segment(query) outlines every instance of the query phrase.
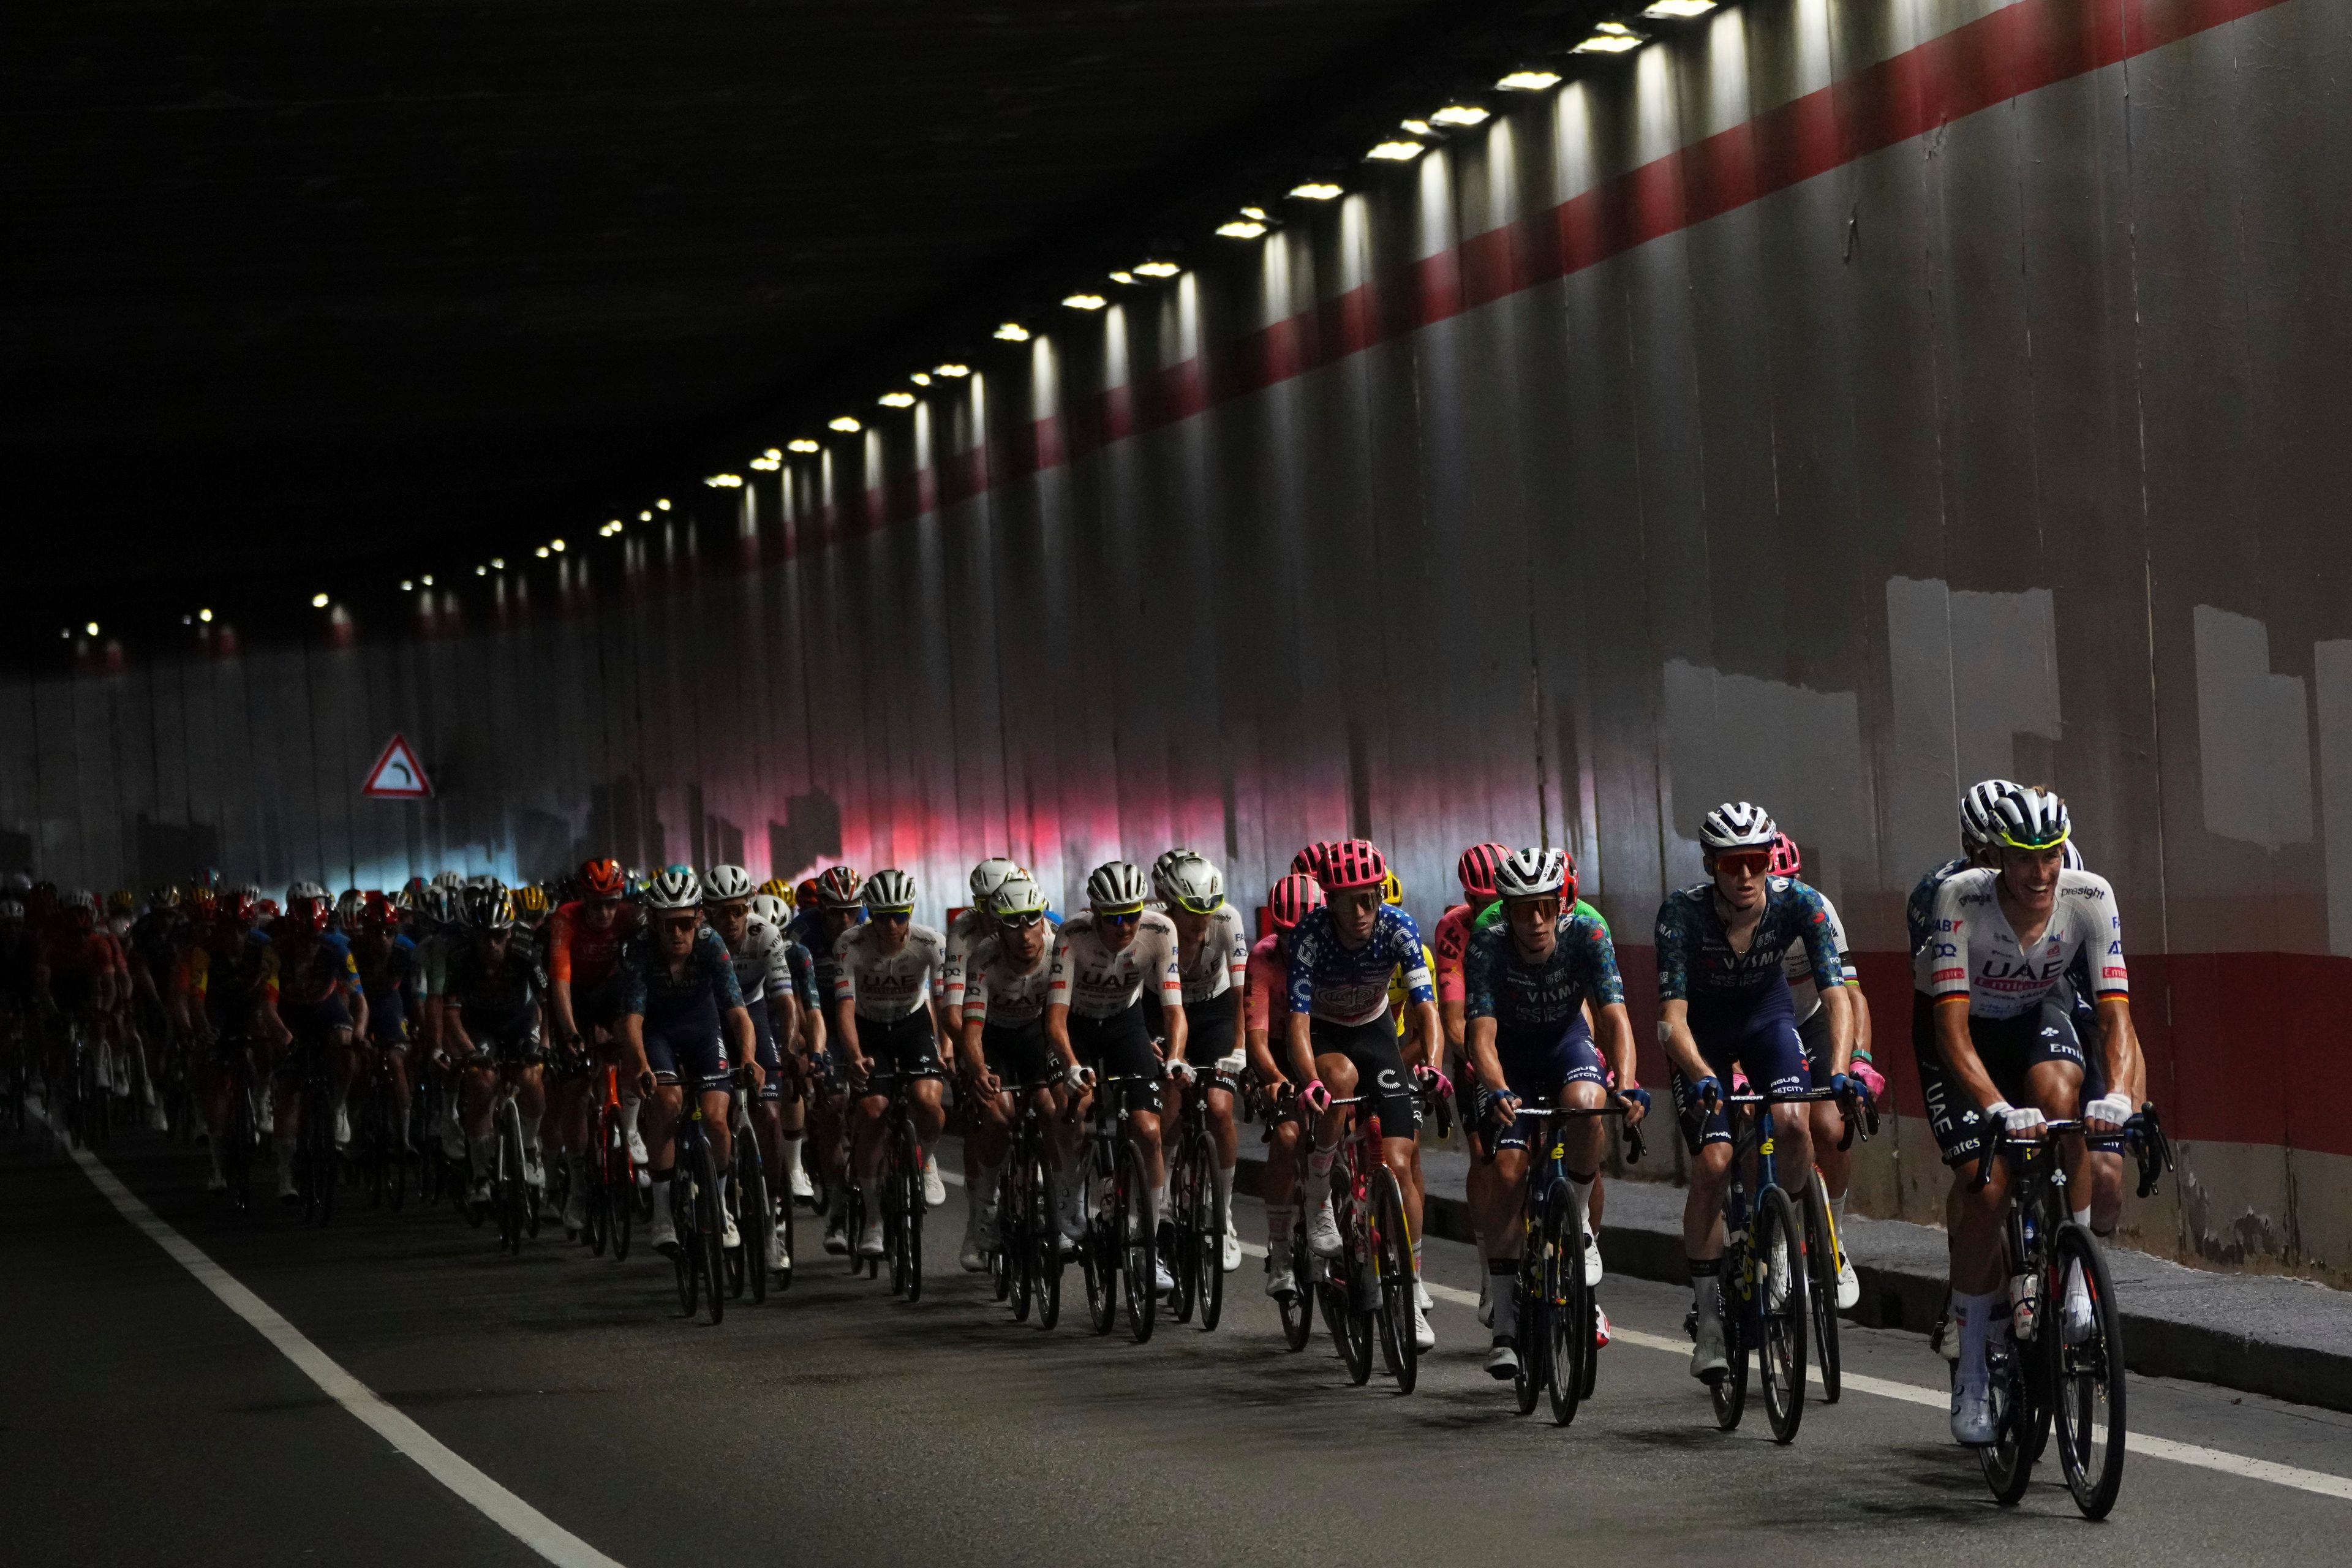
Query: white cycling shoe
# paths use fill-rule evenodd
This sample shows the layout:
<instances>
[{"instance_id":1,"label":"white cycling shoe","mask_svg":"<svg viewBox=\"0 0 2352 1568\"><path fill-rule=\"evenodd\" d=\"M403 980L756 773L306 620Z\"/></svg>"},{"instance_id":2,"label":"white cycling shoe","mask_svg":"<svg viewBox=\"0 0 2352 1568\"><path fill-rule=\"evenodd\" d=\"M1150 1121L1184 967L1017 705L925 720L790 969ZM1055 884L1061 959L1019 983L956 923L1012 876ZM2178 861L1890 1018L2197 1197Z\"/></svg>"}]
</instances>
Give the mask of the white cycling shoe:
<instances>
[{"instance_id":1,"label":"white cycling shoe","mask_svg":"<svg viewBox=\"0 0 2352 1568\"><path fill-rule=\"evenodd\" d=\"M925 1160L923 1177L925 1204L928 1207L936 1208L943 1205L947 1200L946 1188L935 1153L927 1153Z\"/></svg>"},{"instance_id":2,"label":"white cycling shoe","mask_svg":"<svg viewBox=\"0 0 2352 1568\"><path fill-rule=\"evenodd\" d=\"M1603 1259L1596 1233L1587 1231L1584 1237L1583 1256L1583 1268L1588 1287L1597 1287L1604 1277Z\"/></svg>"},{"instance_id":3,"label":"white cycling shoe","mask_svg":"<svg viewBox=\"0 0 2352 1568\"><path fill-rule=\"evenodd\" d=\"M741 1246L740 1234L735 1218L731 1211L722 1207L720 1212L722 1224L722 1246L728 1249L736 1249Z\"/></svg>"},{"instance_id":4,"label":"white cycling shoe","mask_svg":"<svg viewBox=\"0 0 2352 1568\"><path fill-rule=\"evenodd\" d=\"M806 1169L795 1161L788 1174L791 1199L806 1204L814 1204L815 1190Z\"/></svg>"},{"instance_id":5,"label":"white cycling shoe","mask_svg":"<svg viewBox=\"0 0 2352 1568\"><path fill-rule=\"evenodd\" d=\"M293 1171L290 1164L285 1164L280 1166L277 1195L281 1202L289 1203L299 1201L299 1194L296 1187Z\"/></svg>"},{"instance_id":6,"label":"white cycling shoe","mask_svg":"<svg viewBox=\"0 0 2352 1568\"><path fill-rule=\"evenodd\" d=\"M1690 1363L1690 1375L1703 1381L1713 1382L1724 1376L1729 1368L1723 1324L1718 1314L1708 1312L1699 1313L1695 1329L1695 1343Z\"/></svg>"},{"instance_id":7,"label":"white cycling shoe","mask_svg":"<svg viewBox=\"0 0 2352 1568\"><path fill-rule=\"evenodd\" d=\"M963 1271L975 1273L984 1271L988 1266L987 1255L982 1243L980 1215L975 1213L969 1217L959 1256L959 1265Z\"/></svg>"},{"instance_id":8,"label":"white cycling shoe","mask_svg":"<svg viewBox=\"0 0 2352 1568\"><path fill-rule=\"evenodd\" d=\"M1278 1300L1297 1293L1297 1288L1287 1247L1277 1253L1270 1251L1265 1293L1270 1298Z\"/></svg>"},{"instance_id":9,"label":"white cycling shoe","mask_svg":"<svg viewBox=\"0 0 2352 1568\"><path fill-rule=\"evenodd\" d=\"M1243 1254L1241 1239L1229 1212L1228 1225L1223 1237L1221 1263L1223 1271L1228 1273L1237 1271L1242 1266Z\"/></svg>"},{"instance_id":10,"label":"white cycling shoe","mask_svg":"<svg viewBox=\"0 0 2352 1568\"><path fill-rule=\"evenodd\" d=\"M856 1245L856 1255L862 1258L877 1259L885 1255L886 1247L882 1218L877 1213L866 1220Z\"/></svg>"},{"instance_id":11,"label":"white cycling shoe","mask_svg":"<svg viewBox=\"0 0 2352 1568\"><path fill-rule=\"evenodd\" d=\"M1485 1363L1485 1369L1489 1376L1498 1381L1507 1381L1516 1377L1520 1367L1513 1339L1509 1336L1497 1335Z\"/></svg>"},{"instance_id":12,"label":"white cycling shoe","mask_svg":"<svg viewBox=\"0 0 2352 1568\"><path fill-rule=\"evenodd\" d=\"M352 1139L352 1130L347 1106L338 1105L335 1111L333 1129L333 1141L338 1149L347 1148Z\"/></svg>"},{"instance_id":13,"label":"white cycling shoe","mask_svg":"<svg viewBox=\"0 0 2352 1568\"><path fill-rule=\"evenodd\" d=\"M1433 1300L1425 1283L1416 1278L1415 1285L1416 1305L1419 1311L1425 1313L1433 1310Z\"/></svg>"},{"instance_id":14,"label":"white cycling shoe","mask_svg":"<svg viewBox=\"0 0 2352 1568\"><path fill-rule=\"evenodd\" d=\"M1157 1294L1164 1295L1171 1293L1175 1289L1176 1283L1173 1276L1165 1260L1154 1255L1154 1288Z\"/></svg>"},{"instance_id":15,"label":"white cycling shoe","mask_svg":"<svg viewBox=\"0 0 2352 1568\"><path fill-rule=\"evenodd\" d=\"M1836 1306L1841 1311L1853 1309L1859 1302L1861 1289L1858 1276L1843 1247L1839 1250L1839 1259L1835 1296Z\"/></svg>"},{"instance_id":16,"label":"white cycling shoe","mask_svg":"<svg viewBox=\"0 0 2352 1568\"><path fill-rule=\"evenodd\" d=\"M649 1165L649 1155L642 1135L638 1130L633 1127L627 1130L626 1136L631 1160L637 1168L644 1169Z\"/></svg>"},{"instance_id":17,"label":"white cycling shoe","mask_svg":"<svg viewBox=\"0 0 2352 1568\"><path fill-rule=\"evenodd\" d=\"M1416 1303L1413 1314L1412 1327L1417 1349L1421 1353L1427 1353L1435 1348L1437 1341L1433 1329L1429 1322L1424 1310Z\"/></svg>"},{"instance_id":18,"label":"white cycling shoe","mask_svg":"<svg viewBox=\"0 0 2352 1568\"><path fill-rule=\"evenodd\" d=\"M1317 1256L1328 1258L1339 1257L1344 1248L1331 1202L1328 1196L1320 1202L1307 1220L1309 1250Z\"/></svg>"},{"instance_id":19,"label":"white cycling shoe","mask_svg":"<svg viewBox=\"0 0 2352 1568\"><path fill-rule=\"evenodd\" d=\"M655 1249L667 1256L675 1256L678 1249L675 1228L666 1198L656 1203L649 1238Z\"/></svg>"},{"instance_id":20,"label":"white cycling shoe","mask_svg":"<svg viewBox=\"0 0 2352 1568\"><path fill-rule=\"evenodd\" d=\"M1494 1302L1489 1285L1491 1275L1482 1269L1480 1279L1479 1294L1476 1313L1477 1321L1482 1327L1493 1328L1495 1310Z\"/></svg>"},{"instance_id":21,"label":"white cycling shoe","mask_svg":"<svg viewBox=\"0 0 2352 1568\"><path fill-rule=\"evenodd\" d=\"M562 1211L562 1223L569 1233L578 1233L585 1225L585 1185L583 1180L575 1180L567 1194Z\"/></svg>"},{"instance_id":22,"label":"white cycling shoe","mask_svg":"<svg viewBox=\"0 0 2352 1568\"><path fill-rule=\"evenodd\" d=\"M1998 1420L1990 1385L1973 1386L1956 1383L1951 1400L1950 1431L1955 1442L1964 1447L1985 1447L1994 1442L1998 1435Z\"/></svg>"},{"instance_id":23,"label":"white cycling shoe","mask_svg":"<svg viewBox=\"0 0 2352 1568\"><path fill-rule=\"evenodd\" d=\"M845 1255L849 1250L845 1217L836 1212L828 1217L822 1242L823 1251L835 1256Z\"/></svg>"}]
</instances>

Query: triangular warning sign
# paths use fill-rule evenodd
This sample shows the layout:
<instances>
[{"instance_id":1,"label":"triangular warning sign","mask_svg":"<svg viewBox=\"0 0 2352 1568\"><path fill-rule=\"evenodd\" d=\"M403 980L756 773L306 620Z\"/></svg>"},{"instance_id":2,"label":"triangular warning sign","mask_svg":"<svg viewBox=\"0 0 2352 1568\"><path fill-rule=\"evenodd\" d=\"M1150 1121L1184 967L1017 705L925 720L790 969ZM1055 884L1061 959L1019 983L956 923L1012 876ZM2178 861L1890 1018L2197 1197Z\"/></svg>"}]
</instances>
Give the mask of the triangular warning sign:
<instances>
[{"instance_id":1,"label":"triangular warning sign","mask_svg":"<svg viewBox=\"0 0 2352 1568\"><path fill-rule=\"evenodd\" d=\"M424 799L432 796L432 787L421 765L404 736L396 732L366 776L362 791L365 795L400 799Z\"/></svg>"}]
</instances>

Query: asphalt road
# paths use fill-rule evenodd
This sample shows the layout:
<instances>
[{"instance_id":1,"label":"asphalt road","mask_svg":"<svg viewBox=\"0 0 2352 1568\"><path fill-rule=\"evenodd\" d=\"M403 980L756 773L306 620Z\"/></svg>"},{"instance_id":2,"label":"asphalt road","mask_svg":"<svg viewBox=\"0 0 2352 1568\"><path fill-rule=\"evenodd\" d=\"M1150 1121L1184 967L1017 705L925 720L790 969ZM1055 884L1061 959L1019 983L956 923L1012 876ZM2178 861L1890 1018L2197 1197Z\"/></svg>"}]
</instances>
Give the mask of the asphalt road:
<instances>
[{"instance_id":1,"label":"asphalt road","mask_svg":"<svg viewBox=\"0 0 2352 1568\"><path fill-rule=\"evenodd\" d=\"M964 1198L955 1188L931 1226L933 1289L911 1306L819 1253L815 1222L802 1219L802 1277L760 1309L739 1303L719 1328L680 1320L667 1265L642 1247L623 1266L565 1245L552 1227L513 1259L446 1210L346 1214L320 1234L274 1210L236 1217L205 1198L201 1153L120 1140L106 1163L142 1200L360 1381L540 1512L620 1563L995 1563L1100 1555L1125 1563L1591 1553L1827 1563L2063 1553L2068 1563L2345 1562L2352 1501L2135 1454L2113 1519L2086 1524L2053 1478L2012 1511L1996 1508L1937 1408L1851 1390L1835 1408L1815 1403L1792 1449L1771 1444L1756 1401L1740 1433L1720 1434L1680 1354L1625 1337L1604 1352L1599 1394L1566 1431L1515 1414L1507 1390L1480 1371L1486 1336L1458 1299L1440 1300L1437 1350L1412 1396L1349 1385L1326 1338L1287 1353L1253 1258L1234 1281L1218 1331L1165 1325L1148 1345L1089 1332L1075 1269L1057 1331L1014 1325L981 1279L953 1273ZM359 1422L104 1198L80 1168L44 1146L0 1147L0 1555L21 1563L531 1563L535 1553ZM2135 1380L2134 1429L2259 1460L2352 1476L2352 1417L2195 1384ZM1848 1371L1933 1391L1942 1372L1920 1338L1847 1327ZM1612 1277L1601 1297L1619 1330L1678 1342L1684 1292ZM1439 1287L1475 1289L1469 1249L1433 1241L1428 1271Z\"/></svg>"}]
</instances>

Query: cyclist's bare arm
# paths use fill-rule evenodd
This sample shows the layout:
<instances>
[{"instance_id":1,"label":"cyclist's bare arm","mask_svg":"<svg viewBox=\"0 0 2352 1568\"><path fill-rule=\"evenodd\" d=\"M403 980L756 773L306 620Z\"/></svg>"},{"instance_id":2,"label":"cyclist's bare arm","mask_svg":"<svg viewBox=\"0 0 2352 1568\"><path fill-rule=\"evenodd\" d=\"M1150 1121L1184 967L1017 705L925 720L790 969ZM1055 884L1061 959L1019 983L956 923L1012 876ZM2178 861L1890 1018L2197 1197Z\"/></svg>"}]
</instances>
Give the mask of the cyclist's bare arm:
<instances>
[{"instance_id":1,"label":"cyclist's bare arm","mask_svg":"<svg viewBox=\"0 0 2352 1568\"><path fill-rule=\"evenodd\" d=\"M1686 997L1662 1000L1658 1027L1662 1045L1671 1064L1694 1084L1713 1074L1698 1048L1688 1024L1688 1005Z\"/></svg>"}]
</instances>

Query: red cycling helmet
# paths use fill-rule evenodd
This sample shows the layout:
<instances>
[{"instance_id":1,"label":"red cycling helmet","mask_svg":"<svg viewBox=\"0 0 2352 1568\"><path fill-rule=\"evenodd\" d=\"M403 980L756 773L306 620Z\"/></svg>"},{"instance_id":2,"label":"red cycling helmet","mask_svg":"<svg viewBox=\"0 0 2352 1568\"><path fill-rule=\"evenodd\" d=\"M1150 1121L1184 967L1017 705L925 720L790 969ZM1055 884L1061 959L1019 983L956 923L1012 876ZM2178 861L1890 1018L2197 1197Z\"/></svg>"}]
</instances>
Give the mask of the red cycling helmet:
<instances>
[{"instance_id":1,"label":"red cycling helmet","mask_svg":"<svg viewBox=\"0 0 2352 1568\"><path fill-rule=\"evenodd\" d=\"M223 921L239 926L251 926L258 912L258 902L247 889L238 889L234 891L223 893L218 900L217 907Z\"/></svg>"},{"instance_id":2,"label":"red cycling helmet","mask_svg":"<svg viewBox=\"0 0 2352 1568\"><path fill-rule=\"evenodd\" d=\"M819 901L824 908L849 909L859 907L863 901L862 885L856 870L845 865L830 868L816 879L816 891Z\"/></svg>"},{"instance_id":3,"label":"red cycling helmet","mask_svg":"<svg viewBox=\"0 0 2352 1568\"><path fill-rule=\"evenodd\" d=\"M1296 853L1290 866L1290 875L1304 875L1319 879L1328 865L1330 853L1339 841L1323 840L1311 843Z\"/></svg>"},{"instance_id":4,"label":"red cycling helmet","mask_svg":"<svg viewBox=\"0 0 2352 1568\"><path fill-rule=\"evenodd\" d=\"M580 869L579 881L582 897L590 900L620 900L626 892L626 875L617 860L608 857L584 861Z\"/></svg>"},{"instance_id":5,"label":"red cycling helmet","mask_svg":"<svg viewBox=\"0 0 2352 1568\"><path fill-rule=\"evenodd\" d=\"M1272 923L1278 931L1289 931L1309 911L1325 904L1326 900L1322 888L1311 876L1295 872L1276 881L1268 894L1268 910Z\"/></svg>"},{"instance_id":6,"label":"red cycling helmet","mask_svg":"<svg viewBox=\"0 0 2352 1568\"><path fill-rule=\"evenodd\" d=\"M1497 843L1489 842L1475 845L1464 851L1457 864L1457 877L1466 897L1474 900L1492 900L1497 897L1496 874L1501 859L1510 852L1507 847Z\"/></svg>"},{"instance_id":7,"label":"red cycling helmet","mask_svg":"<svg viewBox=\"0 0 2352 1568\"><path fill-rule=\"evenodd\" d=\"M398 931L401 916L386 895L380 891L371 891L364 896L360 916L360 927L363 933L373 937Z\"/></svg>"},{"instance_id":8,"label":"red cycling helmet","mask_svg":"<svg viewBox=\"0 0 2352 1568\"><path fill-rule=\"evenodd\" d=\"M1769 873L1773 876L1791 878L1799 876L1801 870L1801 858L1799 845L1784 832L1777 832L1771 841L1769 847Z\"/></svg>"},{"instance_id":9,"label":"red cycling helmet","mask_svg":"<svg viewBox=\"0 0 2352 1568\"><path fill-rule=\"evenodd\" d=\"M1327 894L1354 890L1381 889L1389 868L1382 854L1367 839L1351 839L1329 844L1322 870L1316 876Z\"/></svg>"},{"instance_id":10,"label":"red cycling helmet","mask_svg":"<svg viewBox=\"0 0 2352 1568\"><path fill-rule=\"evenodd\" d=\"M812 909L816 906L820 894L818 879L809 878L801 881L794 889L794 909Z\"/></svg>"}]
</instances>

